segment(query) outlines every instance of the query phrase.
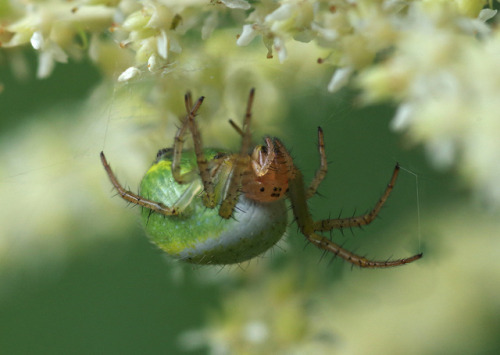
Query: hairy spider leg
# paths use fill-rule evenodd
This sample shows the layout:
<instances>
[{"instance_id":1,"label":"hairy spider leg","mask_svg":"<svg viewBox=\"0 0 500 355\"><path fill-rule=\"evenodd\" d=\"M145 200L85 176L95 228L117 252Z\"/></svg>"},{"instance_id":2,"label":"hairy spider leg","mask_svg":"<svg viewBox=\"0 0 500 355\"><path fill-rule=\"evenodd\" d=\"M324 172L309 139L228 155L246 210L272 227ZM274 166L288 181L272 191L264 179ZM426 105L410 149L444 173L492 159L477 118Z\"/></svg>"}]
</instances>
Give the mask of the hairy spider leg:
<instances>
[{"instance_id":1,"label":"hairy spider leg","mask_svg":"<svg viewBox=\"0 0 500 355\"><path fill-rule=\"evenodd\" d=\"M191 132L198 168L199 174L203 184L204 189L202 199L204 205L208 208L214 208L215 206L214 186L210 172L210 167L203 151L203 146L200 132L199 131L195 119L195 114L204 99L202 95L189 113L186 118L188 121L189 128ZM186 109L191 106L190 104L191 98L189 92L185 96Z\"/></svg>"},{"instance_id":2,"label":"hairy spider leg","mask_svg":"<svg viewBox=\"0 0 500 355\"><path fill-rule=\"evenodd\" d=\"M188 91L185 95L185 102L186 110L187 114L183 120L182 119L181 125L178 129L174 138L173 150L172 167L172 175L177 183L181 184L186 183L180 173L180 164L184 142L184 137L188 128L188 115L190 114L192 107L192 100L191 93Z\"/></svg>"},{"instance_id":3,"label":"hairy spider leg","mask_svg":"<svg viewBox=\"0 0 500 355\"><path fill-rule=\"evenodd\" d=\"M244 133L240 127L231 119L228 120L230 121L228 121L230 125L234 128L241 137L243 137Z\"/></svg>"},{"instance_id":4,"label":"hairy spider leg","mask_svg":"<svg viewBox=\"0 0 500 355\"><path fill-rule=\"evenodd\" d=\"M306 193L306 198L308 199L315 195L318 188L320 184L326 176L328 168L328 163L326 158L325 147L324 143L323 130L318 126L318 148L320 156L320 166L317 171L313 179L310 184Z\"/></svg>"},{"instance_id":5,"label":"hairy spider leg","mask_svg":"<svg viewBox=\"0 0 500 355\"><path fill-rule=\"evenodd\" d=\"M384 193L380 198L373 209L370 212L360 216L355 216L347 218L329 219L322 220L314 222L313 227L314 231L329 231L333 229L340 229L354 227L358 227L369 224L375 219L388 198L393 189L400 169L399 164L396 164L391 178L389 184L388 184Z\"/></svg>"},{"instance_id":6,"label":"hairy spider leg","mask_svg":"<svg viewBox=\"0 0 500 355\"><path fill-rule=\"evenodd\" d=\"M195 173L197 172L193 171L180 175L180 164L184 141L183 137L188 126L193 140L194 149L198 168L198 173L202 181L204 190L202 200L204 205L208 208L215 208L215 203L214 186L211 175L211 166L204 155L203 148L202 139L195 119L196 113L204 100L203 96L199 98L194 106L192 106L192 97L190 92L185 93L185 105L187 113L185 120L182 123L175 137L173 150L174 150L172 165L172 173L176 181L181 184L191 181Z\"/></svg>"},{"instance_id":7,"label":"hairy spider leg","mask_svg":"<svg viewBox=\"0 0 500 355\"><path fill-rule=\"evenodd\" d=\"M101 161L107 173L110 180L115 188L119 194L123 199L132 203L138 205L142 206L151 210L167 216L179 214L181 211L175 207L168 207L161 203L144 198L122 187L122 186L118 181L111 168L102 150L100 154Z\"/></svg>"},{"instance_id":8,"label":"hairy spider leg","mask_svg":"<svg viewBox=\"0 0 500 355\"><path fill-rule=\"evenodd\" d=\"M189 124L189 118L191 115L195 115L201 104L203 100L197 100L197 107L192 107L192 100L191 93L188 91L185 95L185 105L187 114L176 133L174 140L173 148L172 167L172 175L178 184L183 184L192 181L196 174L199 174L194 170L181 175L180 163L184 144L184 137L188 128Z\"/></svg>"},{"instance_id":9,"label":"hairy spider leg","mask_svg":"<svg viewBox=\"0 0 500 355\"><path fill-rule=\"evenodd\" d=\"M234 209L238 200L242 177L247 169L248 163L248 151L250 147L251 139L252 138L250 129L251 115L251 111L254 98L255 90L253 87L250 91L245 115L241 131L243 132L240 153L234 156L234 166L226 194L219 210L219 215L223 218L227 219L231 217Z\"/></svg>"},{"instance_id":10,"label":"hairy spider leg","mask_svg":"<svg viewBox=\"0 0 500 355\"><path fill-rule=\"evenodd\" d=\"M370 260L364 257L355 254L343 248L325 237L315 233L315 224L307 206L307 197L302 174L299 169L294 166L293 171L290 175L288 195L290 199L294 215L300 231L306 238L310 242L317 247L334 254L355 265L365 268L381 268L397 266L409 263L421 258L423 254L418 254L408 258L399 259L395 260L379 261ZM280 151L285 155L290 155L279 140L275 140Z\"/></svg>"},{"instance_id":11,"label":"hairy spider leg","mask_svg":"<svg viewBox=\"0 0 500 355\"><path fill-rule=\"evenodd\" d=\"M186 197L194 194L199 188L196 184L192 183L185 192L173 206L169 207L159 202L153 201L138 195L122 187L113 172L103 152L100 153L101 161L112 183L122 198L130 202L167 216L180 214L183 211L189 201ZM175 180L180 184L191 183L196 173L197 172L190 172L183 174L180 173L180 163L184 141L183 136L184 136L190 120L193 119L202 104L204 97L200 97L194 106L192 106L191 94L188 92L185 96L185 102L187 113L186 117L179 128L174 139L172 166L172 174ZM198 160L198 167L200 165Z\"/></svg>"}]
</instances>

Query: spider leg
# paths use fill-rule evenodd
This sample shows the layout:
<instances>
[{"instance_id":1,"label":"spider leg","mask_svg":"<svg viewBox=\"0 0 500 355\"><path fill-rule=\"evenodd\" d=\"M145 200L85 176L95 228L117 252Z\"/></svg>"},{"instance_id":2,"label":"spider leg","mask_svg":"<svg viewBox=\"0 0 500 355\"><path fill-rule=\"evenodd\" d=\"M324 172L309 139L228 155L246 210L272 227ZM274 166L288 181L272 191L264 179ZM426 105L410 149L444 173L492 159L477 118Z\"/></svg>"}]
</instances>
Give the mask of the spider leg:
<instances>
[{"instance_id":1,"label":"spider leg","mask_svg":"<svg viewBox=\"0 0 500 355\"><path fill-rule=\"evenodd\" d=\"M192 112L193 107L192 104L192 97L189 91L185 95L185 102L186 110L187 114L176 133L174 140L172 162L172 174L177 183L182 184L192 181L194 171L181 175L180 163L184 144L184 137L188 128L189 124L189 116L194 115L196 111Z\"/></svg>"},{"instance_id":2,"label":"spider leg","mask_svg":"<svg viewBox=\"0 0 500 355\"><path fill-rule=\"evenodd\" d=\"M101 152L100 155L101 161L107 173L110 180L115 188L119 194L123 199L132 203L138 205L142 206L151 210L167 216L174 215L180 213L180 209L173 207L168 207L161 203L146 199L130 191L123 188L112 171L110 166L103 152Z\"/></svg>"},{"instance_id":3,"label":"spider leg","mask_svg":"<svg viewBox=\"0 0 500 355\"><path fill-rule=\"evenodd\" d=\"M236 130L238 134L242 137L244 136L244 133L240 127L231 119L229 119L229 123L233 128L234 129Z\"/></svg>"},{"instance_id":4,"label":"spider leg","mask_svg":"<svg viewBox=\"0 0 500 355\"><path fill-rule=\"evenodd\" d=\"M326 157L324 142L322 127L318 127L318 148L320 156L320 166L317 171L313 179L310 184L306 194L306 198L308 199L315 195L317 189L322 181L326 175L328 169L328 165Z\"/></svg>"},{"instance_id":5,"label":"spider leg","mask_svg":"<svg viewBox=\"0 0 500 355\"><path fill-rule=\"evenodd\" d=\"M396 164L391 178L389 184L388 184L384 193L380 198L373 209L369 212L363 215L346 218L330 219L322 220L314 222L313 227L314 231L328 231L334 229L340 229L354 227L358 227L369 224L375 219L388 198L393 189L400 169L399 164Z\"/></svg>"},{"instance_id":6,"label":"spider leg","mask_svg":"<svg viewBox=\"0 0 500 355\"><path fill-rule=\"evenodd\" d=\"M355 254L343 248L325 237L315 233L315 225L307 206L307 200L302 173L295 167L294 178L289 181L289 197L291 201L293 211L299 228L301 232L306 238L310 242L317 247L338 256L355 265L365 268L381 268L397 266L410 263L421 258L423 254L418 254L408 258L399 259L395 260L379 261L370 260L364 257Z\"/></svg>"},{"instance_id":7,"label":"spider leg","mask_svg":"<svg viewBox=\"0 0 500 355\"><path fill-rule=\"evenodd\" d=\"M199 98L193 107L191 109L191 96L189 92L185 96L186 109L188 112L186 119L192 136L199 174L204 188L202 201L204 205L209 208L214 208L215 206L214 186L210 172L210 167L203 151L202 139L195 120L195 115L204 100L203 96ZM177 144L178 153L174 150L174 158L176 158L176 153L180 159L182 145ZM177 164L174 168L180 169ZM178 164L179 160L175 163Z\"/></svg>"},{"instance_id":8,"label":"spider leg","mask_svg":"<svg viewBox=\"0 0 500 355\"><path fill-rule=\"evenodd\" d=\"M392 260L380 261L370 260L364 257L355 254L339 246L338 244L334 243L325 237L313 233L306 237L310 242L319 248L330 252L357 266L365 268L382 268L398 266L410 263L421 258L423 254L421 253L415 255L407 258Z\"/></svg>"},{"instance_id":9,"label":"spider leg","mask_svg":"<svg viewBox=\"0 0 500 355\"><path fill-rule=\"evenodd\" d=\"M251 115L251 111L254 98L255 90L253 87L250 91L247 105L246 112L241 131L243 132L240 153L235 156L234 165L232 173L225 197L221 204L219 211L220 216L226 219L230 218L236 205L239 195L239 191L242 177L247 169L248 163L248 152L252 138L250 129ZM233 127L237 127L235 124ZM234 128L238 131L240 130Z\"/></svg>"}]
</instances>

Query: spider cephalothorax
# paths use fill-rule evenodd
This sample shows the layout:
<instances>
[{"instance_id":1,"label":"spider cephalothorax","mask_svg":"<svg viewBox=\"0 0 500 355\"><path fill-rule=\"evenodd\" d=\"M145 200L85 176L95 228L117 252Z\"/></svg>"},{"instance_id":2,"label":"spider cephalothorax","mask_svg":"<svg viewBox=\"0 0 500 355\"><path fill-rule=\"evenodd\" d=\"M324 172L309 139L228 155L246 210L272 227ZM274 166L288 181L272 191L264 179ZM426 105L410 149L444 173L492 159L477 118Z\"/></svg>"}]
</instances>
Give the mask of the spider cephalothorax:
<instances>
[{"instance_id":1,"label":"spider cephalothorax","mask_svg":"<svg viewBox=\"0 0 500 355\"><path fill-rule=\"evenodd\" d=\"M193 105L190 93L186 94L185 99L187 114L175 137L173 148L160 150L155 162L142 180L140 194L136 194L123 188L114 175L102 151L101 160L111 181L122 198L130 202L144 207L142 215L146 230L156 244L171 255L192 263L205 264L228 264L241 262L257 256L271 247L285 234L287 223L287 210L285 199L290 201L295 220L301 232L307 240L319 248L338 256L358 266L371 268L396 266L406 264L421 258L422 254L396 260L372 261L350 252L317 232L367 225L373 221L393 189L399 170L397 164L386 190L373 209L367 214L353 217L313 221L306 201L315 194L327 171L327 164L322 130L318 127L318 143L320 158L320 167L311 183L306 188L301 171L296 166L280 139L265 137L265 145L254 147L252 154L248 154L251 142L250 123L254 92L252 88L249 97L242 129L232 121L229 122L242 137L240 152L232 154L223 150L203 148L195 116L203 101L203 96ZM194 144L194 151L183 151L184 136L189 128Z\"/></svg>"}]
</instances>

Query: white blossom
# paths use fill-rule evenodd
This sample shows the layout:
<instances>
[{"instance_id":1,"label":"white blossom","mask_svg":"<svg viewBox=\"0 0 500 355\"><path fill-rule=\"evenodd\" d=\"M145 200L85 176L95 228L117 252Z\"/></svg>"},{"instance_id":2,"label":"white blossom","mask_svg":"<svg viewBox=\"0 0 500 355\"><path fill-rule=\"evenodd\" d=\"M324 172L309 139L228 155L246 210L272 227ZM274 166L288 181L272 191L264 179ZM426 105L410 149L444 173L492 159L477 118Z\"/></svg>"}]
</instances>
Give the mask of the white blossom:
<instances>
[{"instance_id":1,"label":"white blossom","mask_svg":"<svg viewBox=\"0 0 500 355\"><path fill-rule=\"evenodd\" d=\"M134 67L130 67L120 74L117 80L119 81L117 82L125 82L130 80L138 76L141 72L138 68Z\"/></svg>"},{"instance_id":2,"label":"white blossom","mask_svg":"<svg viewBox=\"0 0 500 355\"><path fill-rule=\"evenodd\" d=\"M247 45L257 36L258 32L254 30L254 25L250 25L248 24L243 26L243 29L241 34L235 43L239 46L245 46Z\"/></svg>"},{"instance_id":3,"label":"white blossom","mask_svg":"<svg viewBox=\"0 0 500 355\"><path fill-rule=\"evenodd\" d=\"M222 3L229 8L236 9L241 9L246 10L250 9L251 5L246 1L244 0L221 0Z\"/></svg>"},{"instance_id":4,"label":"white blossom","mask_svg":"<svg viewBox=\"0 0 500 355\"><path fill-rule=\"evenodd\" d=\"M335 72L330 81L328 85L328 91L333 92L337 91L341 88L345 86L349 80L352 74L353 70L351 67L346 67L342 68L338 68Z\"/></svg>"}]
</instances>

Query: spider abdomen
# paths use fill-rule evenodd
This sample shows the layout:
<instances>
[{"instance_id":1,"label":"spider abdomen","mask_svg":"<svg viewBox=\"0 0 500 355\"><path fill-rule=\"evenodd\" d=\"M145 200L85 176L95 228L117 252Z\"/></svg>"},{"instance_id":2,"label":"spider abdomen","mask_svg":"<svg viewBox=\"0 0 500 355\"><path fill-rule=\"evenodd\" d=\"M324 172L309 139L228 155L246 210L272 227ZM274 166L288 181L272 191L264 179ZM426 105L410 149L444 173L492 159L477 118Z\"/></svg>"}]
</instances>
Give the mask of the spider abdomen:
<instances>
[{"instance_id":1,"label":"spider abdomen","mask_svg":"<svg viewBox=\"0 0 500 355\"><path fill-rule=\"evenodd\" d=\"M172 256L195 264L227 264L243 262L264 252L273 246L284 235L287 225L287 211L284 199L269 203L263 203L240 196L232 217L225 220L218 215L219 208L210 209L205 207L200 196L203 186L198 175L188 183L180 185L173 179L171 167L171 155L165 154L159 158L146 174L141 183L140 195L168 206L183 206L179 215L165 216L143 208L142 217L145 228L152 241ZM230 164L222 164L214 178L216 201L220 203L228 175L223 167L230 168ZM197 168L194 152L184 151L181 162L181 172L185 173ZM221 154L219 150L205 149L204 154L209 162Z\"/></svg>"}]
</instances>

